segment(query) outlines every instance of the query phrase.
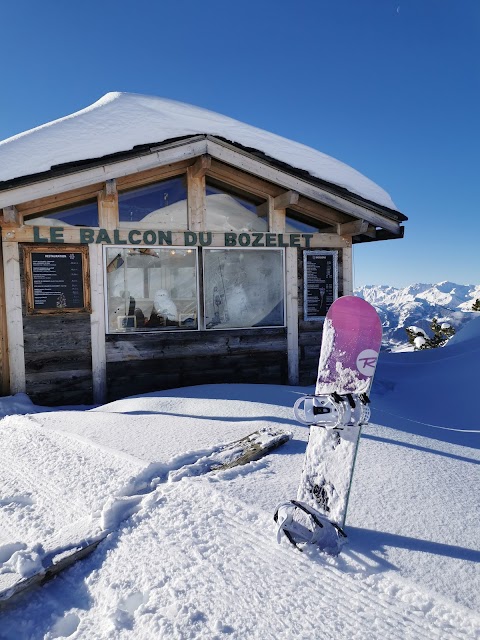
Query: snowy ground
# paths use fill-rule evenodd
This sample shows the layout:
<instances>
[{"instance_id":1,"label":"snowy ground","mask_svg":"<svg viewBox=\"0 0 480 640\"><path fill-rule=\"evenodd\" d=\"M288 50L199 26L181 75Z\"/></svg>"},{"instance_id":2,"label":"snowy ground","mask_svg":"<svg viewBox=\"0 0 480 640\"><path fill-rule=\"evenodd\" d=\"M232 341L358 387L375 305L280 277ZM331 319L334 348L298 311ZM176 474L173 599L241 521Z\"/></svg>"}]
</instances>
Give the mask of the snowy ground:
<instances>
[{"instance_id":1,"label":"snowy ground","mask_svg":"<svg viewBox=\"0 0 480 640\"><path fill-rule=\"evenodd\" d=\"M471 399L478 384L480 326L436 353L385 354L380 363L373 395L374 423L363 431L347 522L349 544L337 559L315 552L300 554L285 539L278 545L272 515L278 503L295 496L309 430L293 421L291 408L298 394L312 389L250 385L201 386L124 399L92 410L44 411L20 395L2 400L0 411L6 416L0 423L0 586L38 569L52 551L76 544L106 529L111 532L91 555L40 588L32 590L0 610L1 640L46 639L256 638L415 639L480 637L479 505L478 476L480 419ZM224 443L241 437L264 426L281 428L294 434L288 443L262 460L216 474L188 476L188 467ZM456 412L446 391L448 383L464 391Z\"/></svg>"}]
</instances>

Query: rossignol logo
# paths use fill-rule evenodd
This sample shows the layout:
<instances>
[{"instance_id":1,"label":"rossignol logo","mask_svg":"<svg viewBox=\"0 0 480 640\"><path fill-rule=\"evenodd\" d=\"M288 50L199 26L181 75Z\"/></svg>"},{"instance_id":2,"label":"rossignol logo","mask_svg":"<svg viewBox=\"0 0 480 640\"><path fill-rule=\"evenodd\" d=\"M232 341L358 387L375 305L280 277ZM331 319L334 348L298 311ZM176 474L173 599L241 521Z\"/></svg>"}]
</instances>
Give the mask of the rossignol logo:
<instances>
[{"instance_id":1,"label":"rossignol logo","mask_svg":"<svg viewBox=\"0 0 480 640\"><path fill-rule=\"evenodd\" d=\"M366 349L359 354L356 361L356 365L359 372L365 376L370 377L374 375L377 362L378 358L378 353L374 350L370 349Z\"/></svg>"}]
</instances>

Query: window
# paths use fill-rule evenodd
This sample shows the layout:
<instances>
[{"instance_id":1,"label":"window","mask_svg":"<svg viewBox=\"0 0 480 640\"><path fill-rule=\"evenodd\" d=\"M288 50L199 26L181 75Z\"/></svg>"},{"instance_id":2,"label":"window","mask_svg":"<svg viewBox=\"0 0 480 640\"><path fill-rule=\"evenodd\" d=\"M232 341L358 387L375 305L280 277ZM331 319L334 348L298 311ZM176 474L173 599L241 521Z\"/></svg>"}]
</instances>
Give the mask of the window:
<instances>
[{"instance_id":1,"label":"window","mask_svg":"<svg viewBox=\"0 0 480 640\"><path fill-rule=\"evenodd\" d=\"M107 333L115 333L178 330L247 328L284 326L284 254L282 249L249 249L233 248L203 249L203 285L200 293L198 285L198 266L199 252L198 248L170 247L131 247L105 246ZM199 295L203 297L204 322L199 321Z\"/></svg>"},{"instance_id":2,"label":"window","mask_svg":"<svg viewBox=\"0 0 480 640\"><path fill-rule=\"evenodd\" d=\"M208 182L206 186L206 229L213 231L268 231L268 221L266 215L259 215L259 207L264 201L255 197L231 190L227 190L217 184Z\"/></svg>"},{"instance_id":3,"label":"window","mask_svg":"<svg viewBox=\"0 0 480 640\"><path fill-rule=\"evenodd\" d=\"M330 225L320 222L315 226L312 225L312 219L305 216L298 212L287 209L286 222L286 231L293 233L297 232L306 233L316 233L321 232L322 229Z\"/></svg>"},{"instance_id":4,"label":"window","mask_svg":"<svg viewBox=\"0 0 480 640\"><path fill-rule=\"evenodd\" d=\"M233 248L231 249L204 249L203 255L204 273L204 294L205 328L210 329L284 326L284 287L283 250L255 249L245 250Z\"/></svg>"},{"instance_id":5,"label":"window","mask_svg":"<svg viewBox=\"0 0 480 640\"><path fill-rule=\"evenodd\" d=\"M156 228L174 230L187 230L187 195L186 176L174 178L136 189L119 193L119 219L121 227L150 228L153 224Z\"/></svg>"},{"instance_id":6,"label":"window","mask_svg":"<svg viewBox=\"0 0 480 640\"><path fill-rule=\"evenodd\" d=\"M24 223L28 225L43 226L59 226L63 227L74 226L99 227L98 210L97 201L93 201L75 205L69 208L44 212L32 215L25 219Z\"/></svg>"},{"instance_id":7,"label":"window","mask_svg":"<svg viewBox=\"0 0 480 640\"><path fill-rule=\"evenodd\" d=\"M197 329L198 325L197 264L197 250L192 248L170 248L158 247L138 248L108 247L105 252L106 260L107 320L108 331L114 333L139 330L144 331L154 330Z\"/></svg>"}]
</instances>

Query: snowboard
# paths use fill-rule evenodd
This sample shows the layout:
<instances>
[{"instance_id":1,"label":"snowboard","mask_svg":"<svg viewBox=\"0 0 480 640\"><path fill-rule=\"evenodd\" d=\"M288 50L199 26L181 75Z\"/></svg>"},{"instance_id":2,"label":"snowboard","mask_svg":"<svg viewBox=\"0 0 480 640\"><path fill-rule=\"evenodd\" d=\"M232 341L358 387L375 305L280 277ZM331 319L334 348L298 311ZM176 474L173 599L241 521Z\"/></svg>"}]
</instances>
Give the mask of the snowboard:
<instances>
[{"instance_id":1,"label":"snowboard","mask_svg":"<svg viewBox=\"0 0 480 640\"><path fill-rule=\"evenodd\" d=\"M353 296L345 296L335 300L328 312L324 323L315 395L303 399L305 416L303 421L311 425L297 499L314 509L340 527L344 527L356 455L362 426L368 423L370 414L368 394L373 380L382 338L382 329L379 317L373 306L361 298ZM297 418L299 409L297 401L296 412Z\"/></svg>"},{"instance_id":2,"label":"snowboard","mask_svg":"<svg viewBox=\"0 0 480 640\"><path fill-rule=\"evenodd\" d=\"M185 477L191 477L224 471L258 460L290 440L292 433L270 428L263 428L235 441L217 446L209 453L200 453L196 460L172 470L166 476L151 483L145 491L138 495L120 496L109 503L109 508L116 510L120 502L124 501L129 508L124 511L126 517L132 514L146 494L155 490L160 484L179 481ZM66 547L55 547L48 551L48 542L42 546L46 552L41 559L41 566L30 575L22 576L13 572L1 571L2 567L0 562L0 610L21 594L37 586L44 584L61 572L92 553L113 530L107 526L93 537L74 542ZM108 522L108 514L102 514L104 522Z\"/></svg>"}]
</instances>

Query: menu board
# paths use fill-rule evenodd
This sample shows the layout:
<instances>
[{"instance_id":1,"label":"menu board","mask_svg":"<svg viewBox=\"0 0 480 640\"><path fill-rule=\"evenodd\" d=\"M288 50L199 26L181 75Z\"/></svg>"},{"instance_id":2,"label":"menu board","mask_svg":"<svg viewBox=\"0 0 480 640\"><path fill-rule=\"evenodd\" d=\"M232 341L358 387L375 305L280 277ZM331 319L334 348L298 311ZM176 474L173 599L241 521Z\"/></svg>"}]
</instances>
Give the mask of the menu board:
<instances>
[{"instance_id":1,"label":"menu board","mask_svg":"<svg viewBox=\"0 0 480 640\"><path fill-rule=\"evenodd\" d=\"M338 296L338 257L336 251L308 250L304 252L304 320L320 320L325 317L329 308L333 302Z\"/></svg>"},{"instance_id":2,"label":"menu board","mask_svg":"<svg viewBox=\"0 0 480 640\"><path fill-rule=\"evenodd\" d=\"M27 313L57 313L90 311L89 289L87 276L88 272L87 247L50 246L44 247L29 246L24 248L25 254L25 274L27 309Z\"/></svg>"}]
</instances>

